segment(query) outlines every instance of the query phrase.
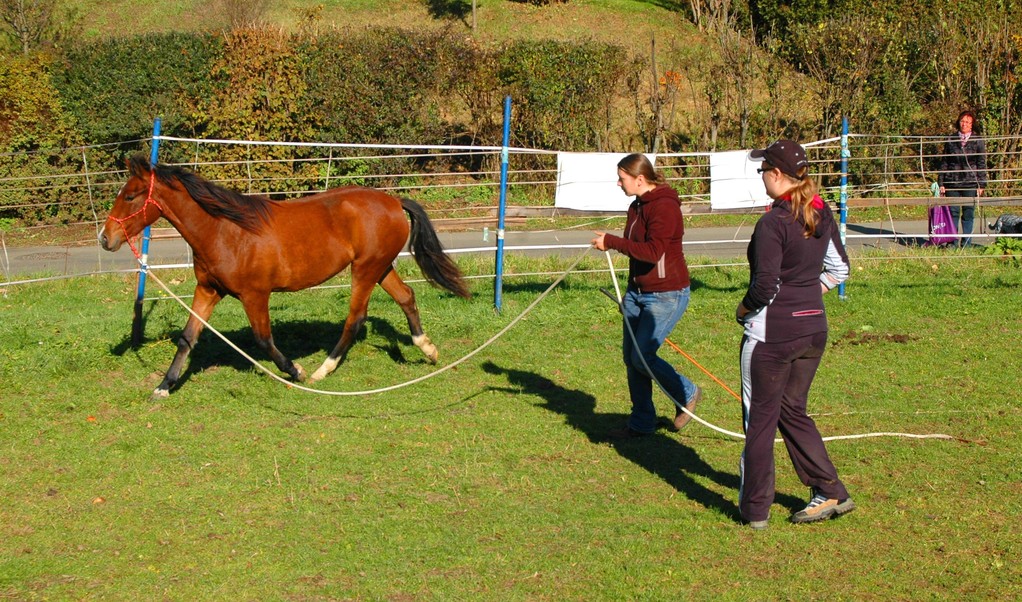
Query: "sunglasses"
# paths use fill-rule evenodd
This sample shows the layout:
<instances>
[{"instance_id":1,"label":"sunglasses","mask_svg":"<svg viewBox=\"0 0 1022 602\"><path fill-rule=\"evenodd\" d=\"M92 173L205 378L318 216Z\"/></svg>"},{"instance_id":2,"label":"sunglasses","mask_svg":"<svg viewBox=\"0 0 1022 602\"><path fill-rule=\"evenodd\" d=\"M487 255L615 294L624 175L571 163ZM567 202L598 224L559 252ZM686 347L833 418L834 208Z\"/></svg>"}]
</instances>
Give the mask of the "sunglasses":
<instances>
[{"instance_id":1,"label":"sunglasses","mask_svg":"<svg viewBox=\"0 0 1022 602\"><path fill-rule=\"evenodd\" d=\"M756 169L757 173L758 174L762 174L762 173L771 171L776 168L772 167L761 167Z\"/></svg>"}]
</instances>

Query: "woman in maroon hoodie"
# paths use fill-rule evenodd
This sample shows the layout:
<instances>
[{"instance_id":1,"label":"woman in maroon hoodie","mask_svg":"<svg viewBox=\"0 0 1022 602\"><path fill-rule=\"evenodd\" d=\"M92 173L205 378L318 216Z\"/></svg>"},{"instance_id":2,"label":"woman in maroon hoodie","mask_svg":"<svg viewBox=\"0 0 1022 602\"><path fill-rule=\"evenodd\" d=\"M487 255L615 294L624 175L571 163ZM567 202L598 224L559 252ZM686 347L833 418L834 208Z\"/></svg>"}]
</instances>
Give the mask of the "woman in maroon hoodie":
<instances>
[{"instance_id":1,"label":"woman in maroon hoodie","mask_svg":"<svg viewBox=\"0 0 1022 602\"><path fill-rule=\"evenodd\" d=\"M600 251L613 249L630 257L628 285L621 305L625 321L623 339L623 353L632 408L630 418L624 426L609 433L612 438L631 438L649 435L656 431L657 413L652 400L653 376L675 404L674 428L681 429L690 421L690 415L680 409L684 406L691 411L701 398L701 389L657 355L657 351L685 312L690 296L690 280L682 245L684 229L679 196L655 171L649 160L642 154L630 154L618 163L618 184L626 195L636 197L629 207L623 238L598 231L591 244Z\"/></svg>"},{"instance_id":2,"label":"woman in maroon hoodie","mask_svg":"<svg viewBox=\"0 0 1022 602\"><path fill-rule=\"evenodd\" d=\"M775 491L774 436L780 431L799 480L812 490L809 505L791 515L791 522L804 523L823 520L852 511L856 507L832 463L814 421L807 414L808 393L826 346L828 326L822 295L844 281L849 273L848 259L833 214L818 195L815 182L807 176L809 164L803 147L790 140L779 140L764 149L751 151L750 159L764 162L760 170L767 194L775 201L757 223L748 248L750 279L748 290L736 309L736 318L745 329L740 348L743 418L746 440L740 463L739 509L742 517L755 529L766 529Z\"/></svg>"}]
</instances>

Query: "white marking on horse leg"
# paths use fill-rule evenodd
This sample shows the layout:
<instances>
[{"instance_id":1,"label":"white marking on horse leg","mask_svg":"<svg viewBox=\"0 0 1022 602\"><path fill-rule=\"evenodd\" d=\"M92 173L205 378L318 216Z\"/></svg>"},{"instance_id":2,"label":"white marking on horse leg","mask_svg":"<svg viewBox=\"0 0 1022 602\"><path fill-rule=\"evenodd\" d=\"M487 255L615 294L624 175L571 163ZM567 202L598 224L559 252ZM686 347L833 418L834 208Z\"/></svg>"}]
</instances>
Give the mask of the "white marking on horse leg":
<instances>
[{"instance_id":1,"label":"white marking on horse leg","mask_svg":"<svg viewBox=\"0 0 1022 602\"><path fill-rule=\"evenodd\" d=\"M439 355L437 347L432 343L428 336L424 335L414 336L412 338L414 344L421 349L430 362L435 364L438 360Z\"/></svg>"},{"instance_id":2,"label":"white marking on horse leg","mask_svg":"<svg viewBox=\"0 0 1022 602\"><path fill-rule=\"evenodd\" d=\"M301 365L295 362L293 364L297 373L297 377L295 379L296 382L303 382L307 379L307 375L305 369Z\"/></svg>"},{"instance_id":3,"label":"white marking on horse leg","mask_svg":"<svg viewBox=\"0 0 1022 602\"><path fill-rule=\"evenodd\" d=\"M328 357L324 362L313 374L310 378L310 382L315 382L321 380L334 371L339 363L337 359Z\"/></svg>"}]
</instances>

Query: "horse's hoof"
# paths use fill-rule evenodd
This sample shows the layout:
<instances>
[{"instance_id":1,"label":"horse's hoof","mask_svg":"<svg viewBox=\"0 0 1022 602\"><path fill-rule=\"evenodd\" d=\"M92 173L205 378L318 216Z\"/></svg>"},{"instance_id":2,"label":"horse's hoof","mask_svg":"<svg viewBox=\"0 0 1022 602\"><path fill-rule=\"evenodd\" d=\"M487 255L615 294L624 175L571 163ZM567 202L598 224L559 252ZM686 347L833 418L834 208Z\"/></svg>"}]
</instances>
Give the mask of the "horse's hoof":
<instances>
[{"instance_id":1,"label":"horse's hoof","mask_svg":"<svg viewBox=\"0 0 1022 602\"><path fill-rule=\"evenodd\" d=\"M323 379L335 370L339 364L339 360L328 357L324 362L312 375L309 382L315 382Z\"/></svg>"},{"instance_id":2,"label":"horse's hoof","mask_svg":"<svg viewBox=\"0 0 1022 602\"><path fill-rule=\"evenodd\" d=\"M304 368L298 363L294 363L295 375L293 375L293 380L296 382L305 382L307 379L307 374Z\"/></svg>"},{"instance_id":3,"label":"horse's hoof","mask_svg":"<svg viewBox=\"0 0 1022 602\"><path fill-rule=\"evenodd\" d=\"M153 392L151 396L151 401L157 401L169 398L169 390L161 388L156 388Z\"/></svg>"},{"instance_id":4,"label":"horse's hoof","mask_svg":"<svg viewBox=\"0 0 1022 602\"><path fill-rule=\"evenodd\" d=\"M424 354L431 364L436 364L439 357L438 349L425 334L412 337L413 342Z\"/></svg>"},{"instance_id":5,"label":"horse's hoof","mask_svg":"<svg viewBox=\"0 0 1022 602\"><path fill-rule=\"evenodd\" d=\"M437 364L439 357L439 352L436 346L427 339L424 343L420 348L424 354L431 364Z\"/></svg>"}]
</instances>

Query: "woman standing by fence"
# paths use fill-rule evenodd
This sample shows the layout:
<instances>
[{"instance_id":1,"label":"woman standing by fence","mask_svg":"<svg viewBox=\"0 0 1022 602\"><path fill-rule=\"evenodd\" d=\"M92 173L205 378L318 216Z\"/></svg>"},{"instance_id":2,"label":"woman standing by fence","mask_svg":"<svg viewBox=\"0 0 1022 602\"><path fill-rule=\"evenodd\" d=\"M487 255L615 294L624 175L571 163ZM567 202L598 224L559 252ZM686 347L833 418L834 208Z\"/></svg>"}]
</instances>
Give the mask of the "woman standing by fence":
<instances>
[{"instance_id":1,"label":"woman standing by fence","mask_svg":"<svg viewBox=\"0 0 1022 602\"><path fill-rule=\"evenodd\" d=\"M982 128L973 111L965 110L960 113L956 124L957 134L950 137L945 143L938 176L938 182L941 195L947 197L973 199L965 204L949 204L952 221L961 236L958 244L963 247L968 246L971 242L977 198L982 196L987 185L986 149L984 140L972 134L981 134Z\"/></svg>"}]
</instances>

